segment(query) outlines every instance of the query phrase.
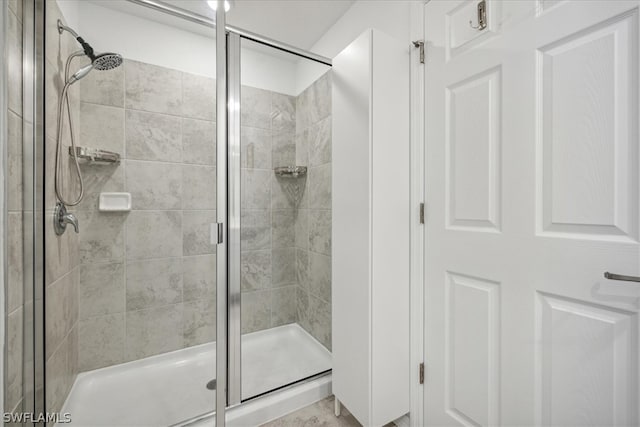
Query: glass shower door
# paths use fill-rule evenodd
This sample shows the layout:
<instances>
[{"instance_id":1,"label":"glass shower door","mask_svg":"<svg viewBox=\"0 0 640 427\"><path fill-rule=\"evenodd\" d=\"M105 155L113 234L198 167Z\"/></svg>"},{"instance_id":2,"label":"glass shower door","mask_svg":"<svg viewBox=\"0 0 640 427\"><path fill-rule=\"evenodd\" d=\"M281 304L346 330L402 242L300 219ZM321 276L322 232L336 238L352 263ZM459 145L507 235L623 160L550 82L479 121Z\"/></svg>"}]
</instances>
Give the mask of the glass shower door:
<instances>
[{"instance_id":1,"label":"glass shower door","mask_svg":"<svg viewBox=\"0 0 640 427\"><path fill-rule=\"evenodd\" d=\"M330 149L331 111L329 66L230 33L229 38L229 176L229 303L229 404L239 403L330 370L331 366L330 278L331 274L330 242L331 206L331 153Z\"/></svg>"}]
</instances>

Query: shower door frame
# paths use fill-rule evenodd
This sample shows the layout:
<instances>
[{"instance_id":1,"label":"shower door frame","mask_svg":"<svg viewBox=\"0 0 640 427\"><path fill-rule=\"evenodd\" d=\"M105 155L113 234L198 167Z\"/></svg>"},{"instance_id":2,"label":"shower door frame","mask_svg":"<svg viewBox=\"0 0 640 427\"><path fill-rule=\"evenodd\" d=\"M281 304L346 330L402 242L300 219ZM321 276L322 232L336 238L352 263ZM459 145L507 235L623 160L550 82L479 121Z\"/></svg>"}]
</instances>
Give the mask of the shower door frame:
<instances>
[{"instance_id":1,"label":"shower door frame","mask_svg":"<svg viewBox=\"0 0 640 427\"><path fill-rule=\"evenodd\" d=\"M227 292L228 302L227 309L228 333L227 393L228 407L237 406L244 402L298 383L310 378L301 378L293 383L284 385L256 396L242 399L241 324L241 209L241 69L241 40L246 40L317 62L331 67L333 63L330 59L296 49L292 51L289 46L260 37L254 34L227 26L226 48L227 52L227 100L217 100L218 103L223 102L228 106L228 130L227 141L228 183L227 188L228 212L227 225L228 240L227 249L229 270L227 274ZM314 379L329 372L320 372L309 379Z\"/></svg>"},{"instance_id":2,"label":"shower door frame","mask_svg":"<svg viewBox=\"0 0 640 427\"><path fill-rule=\"evenodd\" d=\"M45 201L45 98L45 27L45 0L23 0L23 45L22 74L23 79L22 98L22 131L23 157L22 162L23 188L22 192L23 250L23 289L24 293L23 336L23 392L23 413L46 414L46 372L45 337L45 227L51 224L47 221ZM31 317L26 309L27 303L31 303Z\"/></svg>"},{"instance_id":3,"label":"shower door frame","mask_svg":"<svg viewBox=\"0 0 640 427\"><path fill-rule=\"evenodd\" d=\"M185 20L216 29L216 75L217 95L216 99L217 123L217 185L217 224L211 224L211 240L217 233L216 342L216 375L217 381L216 406L213 412L197 415L176 425L183 425L214 416L219 427L225 426L226 409L242 404L241 389L240 247L240 48L242 39L248 40L332 67L332 59L236 27L225 25L225 10L221 7L217 12L217 21L224 24L218 28L212 19L157 0L126 0L132 3L159 11ZM33 150L28 160L24 159L24 193L25 209L30 206L31 212L25 218L25 285L33 289L33 313L28 323L25 314L25 333L28 324L30 330L27 336L32 345L29 349L31 361L26 360L25 370L29 372L25 386L25 410L39 415L46 412L45 324L44 266L45 262L45 229L50 223L44 213L45 164L44 154L45 104L44 71L45 53L45 0L26 0L24 4L23 26L24 42L23 66L24 84L23 103L24 123L23 136L24 146ZM330 374L330 370L265 393L259 397Z\"/></svg>"},{"instance_id":4,"label":"shower door frame","mask_svg":"<svg viewBox=\"0 0 640 427\"><path fill-rule=\"evenodd\" d=\"M243 29L226 24L226 13L223 7L218 7L215 20L158 0L128 0L129 2L212 28L216 28L216 74L217 96L216 100L217 122L217 225L219 232L217 259L216 365L217 386L215 416L218 427L224 427L226 410L242 404L241 385L241 292L240 277L241 189L240 128L241 108L240 102L241 90L241 40L248 40L332 67L331 59ZM329 370L262 394L256 398L329 374ZM199 415L180 424L184 425L214 416L210 413ZM224 24L218 28L216 21Z\"/></svg>"}]
</instances>

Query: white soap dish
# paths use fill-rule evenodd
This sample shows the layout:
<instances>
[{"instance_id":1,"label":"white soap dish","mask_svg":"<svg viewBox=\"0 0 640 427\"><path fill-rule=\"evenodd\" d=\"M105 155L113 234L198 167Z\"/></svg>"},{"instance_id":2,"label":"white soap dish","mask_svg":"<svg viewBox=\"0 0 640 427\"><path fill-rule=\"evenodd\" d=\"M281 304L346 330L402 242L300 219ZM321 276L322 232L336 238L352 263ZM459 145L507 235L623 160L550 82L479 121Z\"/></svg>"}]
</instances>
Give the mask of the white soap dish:
<instances>
[{"instance_id":1,"label":"white soap dish","mask_svg":"<svg viewBox=\"0 0 640 427\"><path fill-rule=\"evenodd\" d=\"M131 195L130 193L118 192L110 192L108 193L100 193L99 200L99 211L116 212L121 212L130 211L132 206Z\"/></svg>"}]
</instances>

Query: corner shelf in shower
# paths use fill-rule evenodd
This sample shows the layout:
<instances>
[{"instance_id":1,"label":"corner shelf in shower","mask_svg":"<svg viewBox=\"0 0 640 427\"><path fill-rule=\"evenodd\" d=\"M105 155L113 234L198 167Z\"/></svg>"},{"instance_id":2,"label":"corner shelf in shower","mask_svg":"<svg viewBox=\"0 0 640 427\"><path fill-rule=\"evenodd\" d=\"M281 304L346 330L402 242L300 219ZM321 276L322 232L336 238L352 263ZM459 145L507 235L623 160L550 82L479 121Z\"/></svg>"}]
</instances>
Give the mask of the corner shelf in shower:
<instances>
[{"instance_id":1,"label":"corner shelf in shower","mask_svg":"<svg viewBox=\"0 0 640 427\"><path fill-rule=\"evenodd\" d=\"M80 160L85 160L89 162L103 163L107 163L111 164L120 162L121 158L120 154L104 150L85 147L75 147L75 156ZM74 153L73 147L69 147L69 155L73 157Z\"/></svg>"},{"instance_id":2,"label":"corner shelf in shower","mask_svg":"<svg viewBox=\"0 0 640 427\"><path fill-rule=\"evenodd\" d=\"M304 177L307 172L307 167L303 166L284 166L282 167L278 167L274 168L274 172L278 177L291 179L292 178Z\"/></svg>"}]
</instances>

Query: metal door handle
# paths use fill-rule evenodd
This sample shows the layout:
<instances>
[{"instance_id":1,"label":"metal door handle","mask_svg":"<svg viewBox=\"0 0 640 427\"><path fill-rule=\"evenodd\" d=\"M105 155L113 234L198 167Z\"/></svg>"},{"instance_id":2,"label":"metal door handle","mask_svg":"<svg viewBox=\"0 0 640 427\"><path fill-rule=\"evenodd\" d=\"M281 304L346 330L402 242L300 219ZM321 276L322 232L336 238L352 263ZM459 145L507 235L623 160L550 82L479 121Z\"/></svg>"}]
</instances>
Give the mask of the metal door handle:
<instances>
[{"instance_id":1,"label":"metal door handle","mask_svg":"<svg viewBox=\"0 0 640 427\"><path fill-rule=\"evenodd\" d=\"M636 276L621 275L608 272L604 272L604 277L610 280L628 281L635 282L640 282L640 277Z\"/></svg>"}]
</instances>

